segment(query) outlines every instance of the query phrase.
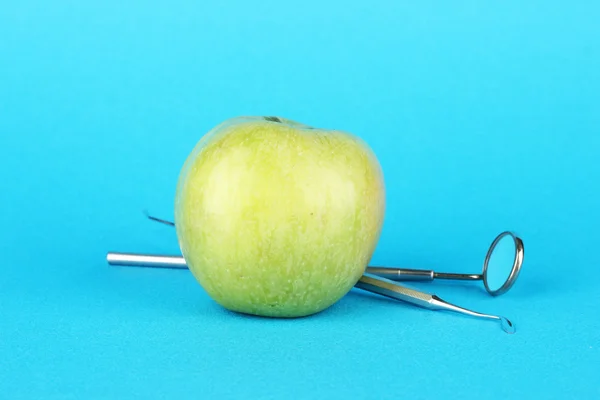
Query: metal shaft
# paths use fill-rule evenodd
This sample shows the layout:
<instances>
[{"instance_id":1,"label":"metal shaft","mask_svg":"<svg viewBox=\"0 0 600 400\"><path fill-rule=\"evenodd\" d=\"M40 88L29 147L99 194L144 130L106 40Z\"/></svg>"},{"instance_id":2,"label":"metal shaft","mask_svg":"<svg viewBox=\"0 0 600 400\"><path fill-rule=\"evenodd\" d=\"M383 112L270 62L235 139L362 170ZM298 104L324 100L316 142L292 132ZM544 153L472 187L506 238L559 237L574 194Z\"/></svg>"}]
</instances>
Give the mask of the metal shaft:
<instances>
[{"instance_id":1,"label":"metal shaft","mask_svg":"<svg viewBox=\"0 0 600 400\"><path fill-rule=\"evenodd\" d=\"M434 279L438 279L461 280L482 280L484 275L480 274L471 274L449 273L442 273L434 272L433 277Z\"/></svg>"},{"instance_id":2,"label":"metal shaft","mask_svg":"<svg viewBox=\"0 0 600 400\"><path fill-rule=\"evenodd\" d=\"M385 267L368 267L367 272L392 280L400 280L423 281L432 281L435 275L434 271L430 270L406 269L395 268Z\"/></svg>"},{"instance_id":3,"label":"metal shaft","mask_svg":"<svg viewBox=\"0 0 600 400\"><path fill-rule=\"evenodd\" d=\"M123 253L111 252L107 254L107 262L112 265L164 268L174 268L183 269L187 268L184 258L180 256L152 255L129 253ZM366 272L375 275L395 281L430 281L435 278L446 279L475 280L481 279L482 275L453 274L437 273L431 270L406 269L385 267L367 267Z\"/></svg>"},{"instance_id":4,"label":"metal shaft","mask_svg":"<svg viewBox=\"0 0 600 400\"><path fill-rule=\"evenodd\" d=\"M110 265L127 266L152 267L161 268L170 268L187 269L187 265L183 257L175 256L153 255L148 255L128 253L123 253L111 252L107 254L107 260Z\"/></svg>"},{"instance_id":5,"label":"metal shaft","mask_svg":"<svg viewBox=\"0 0 600 400\"><path fill-rule=\"evenodd\" d=\"M458 280L466 280L471 281L484 279L482 274L470 274L452 273L436 272L432 270L411 269L403 268L381 267L368 267L367 272L389 279L399 281L432 281L435 279Z\"/></svg>"}]
</instances>

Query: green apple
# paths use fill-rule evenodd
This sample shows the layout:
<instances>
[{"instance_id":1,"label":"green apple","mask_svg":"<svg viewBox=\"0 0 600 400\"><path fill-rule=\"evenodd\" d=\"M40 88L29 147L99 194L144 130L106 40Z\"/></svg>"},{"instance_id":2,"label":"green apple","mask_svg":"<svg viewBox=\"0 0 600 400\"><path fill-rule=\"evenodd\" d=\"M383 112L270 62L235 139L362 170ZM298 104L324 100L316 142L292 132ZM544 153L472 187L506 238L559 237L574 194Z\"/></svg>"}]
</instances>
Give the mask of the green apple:
<instances>
[{"instance_id":1,"label":"green apple","mask_svg":"<svg viewBox=\"0 0 600 400\"><path fill-rule=\"evenodd\" d=\"M177 235L181 251L192 274L212 299L225 308L239 313L275 317L300 317L317 313L334 304L352 289L366 269L379 239L385 214L385 189L382 169L375 155L365 142L351 134L336 130L316 129L287 119L275 117L239 117L227 120L202 137L185 162L178 179L175 203L175 218Z\"/></svg>"}]
</instances>

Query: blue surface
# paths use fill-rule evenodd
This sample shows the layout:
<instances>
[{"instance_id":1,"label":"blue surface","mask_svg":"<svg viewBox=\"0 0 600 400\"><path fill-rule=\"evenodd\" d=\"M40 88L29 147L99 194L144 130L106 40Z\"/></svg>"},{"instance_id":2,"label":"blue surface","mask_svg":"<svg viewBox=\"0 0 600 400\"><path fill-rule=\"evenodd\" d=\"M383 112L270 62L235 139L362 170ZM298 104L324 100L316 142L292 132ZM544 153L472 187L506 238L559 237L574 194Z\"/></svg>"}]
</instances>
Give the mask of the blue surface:
<instances>
[{"instance_id":1,"label":"blue surface","mask_svg":"<svg viewBox=\"0 0 600 400\"><path fill-rule=\"evenodd\" d=\"M600 398L600 285L598 257L600 210L600 8L596 2L384 2L303 1L299 2L4 1L0 6L0 199L2 261L0 279L0 399L209 398L256 399L419 398ZM415 285L461 305L509 316L517 325L517 335L505 335L496 324L445 313L427 311L353 290L335 306L314 317L288 321L245 317L226 312L213 303L187 271L127 269L106 266L106 251L177 253L174 230L144 220L142 209L170 218L176 179L182 162L198 139L215 124L237 115L278 115L321 127L344 129L362 137L372 146L385 170L389 204L383 234L372 264L435 268L460 272L479 272L489 242L503 229L517 230L525 242L525 264L517 285L504 297L490 298L480 285Z\"/></svg>"}]
</instances>

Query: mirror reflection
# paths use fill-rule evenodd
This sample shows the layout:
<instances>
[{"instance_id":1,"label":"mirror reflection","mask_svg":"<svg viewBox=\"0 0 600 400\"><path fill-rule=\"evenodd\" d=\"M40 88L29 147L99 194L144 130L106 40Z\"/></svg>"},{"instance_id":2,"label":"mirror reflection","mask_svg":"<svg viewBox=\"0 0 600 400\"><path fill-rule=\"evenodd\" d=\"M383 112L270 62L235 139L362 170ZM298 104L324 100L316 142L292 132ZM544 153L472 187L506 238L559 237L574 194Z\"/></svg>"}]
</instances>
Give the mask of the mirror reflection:
<instances>
[{"instance_id":1,"label":"mirror reflection","mask_svg":"<svg viewBox=\"0 0 600 400\"><path fill-rule=\"evenodd\" d=\"M492 251L487 262L487 269L484 278L490 291L497 291L508 281L515 265L516 254L517 250L513 236L507 235L499 239Z\"/></svg>"}]
</instances>

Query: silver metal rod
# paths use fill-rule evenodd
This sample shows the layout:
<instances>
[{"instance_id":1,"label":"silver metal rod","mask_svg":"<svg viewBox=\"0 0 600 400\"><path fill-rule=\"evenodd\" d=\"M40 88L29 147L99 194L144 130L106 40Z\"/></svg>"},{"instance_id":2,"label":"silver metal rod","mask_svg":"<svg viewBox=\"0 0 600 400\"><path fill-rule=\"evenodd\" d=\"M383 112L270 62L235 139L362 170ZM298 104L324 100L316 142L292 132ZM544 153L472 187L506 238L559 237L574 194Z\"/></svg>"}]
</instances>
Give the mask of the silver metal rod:
<instances>
[{"instance_id":1,"label":"silver metal rod","mask_svg":"<svg viewBox=\"0 0 600 400\"><path fill-rule=\"evenodd\" d=\"M126 253L109 252L107 255L107 260L110 265L127 266L152 267L159 268L168 268L187 269L187 265L184 258L179 256L149 255Z\"/></svg>"},{"instance_id":2,"label":"silver metal rod","mask_svg":"<svg viewBox=\"0 0 600 400\"><path fill-rule=\"evenodd\" d=\"M472 281L477 280L482 280L484 275L480 274L471 274L449 273L442 273L434 272L433 274L433 278L436 279L462 280L468 280Z\"/></svg>"},{"instance_id":3,"label":"silver metal rod","mask_svg":"<svg viewBox=\"0 0 600 400\"><path fill-rule=\"evenodd\" d=\"M385 267L367 267L367 272L392 280L407 281L432 281L435 275L434 271L430 270L406 269L395 268Z\"/></svg>"},{"instance_id":4,"label":"silver metal rod","mask_svg":"<svg viewBox=\"0 0 600 400\"><path fill-rule=\"evenodd\" d=\"M110 265L146 267L163 268L178 268L183 269L187 268L184 258L180 256L152 255L129 253L121 253L111 252L107 254L107 260ZM382 267L367 267L366 272L383 277L388 279L401 281L405 280L424 281L431 281L434 277L434 271Z\"/></svg>"}]
</instances>

